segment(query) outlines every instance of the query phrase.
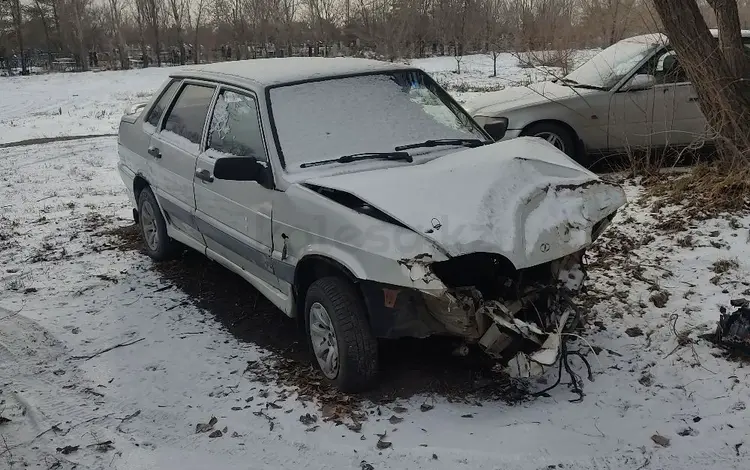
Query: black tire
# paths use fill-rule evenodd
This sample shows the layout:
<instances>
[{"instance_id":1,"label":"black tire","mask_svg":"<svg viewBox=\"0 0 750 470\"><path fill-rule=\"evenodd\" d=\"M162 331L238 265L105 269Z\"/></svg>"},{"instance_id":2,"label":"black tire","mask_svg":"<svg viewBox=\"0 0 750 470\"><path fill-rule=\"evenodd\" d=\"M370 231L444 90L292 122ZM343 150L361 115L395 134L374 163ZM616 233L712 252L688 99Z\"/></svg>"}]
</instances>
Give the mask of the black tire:
<instances>
[{"instance_id":1,"label":"black tire","mask_svg":"<svg viewBox=\"0 0 750 470\"><path fill-rule=\"evenodd\" d=\"M161 261L171 259L175 257L179 250L179 246L177 242L173 240L168 236L166 224L154 195L150 188L146 187L140 192L138 201L139 223L142 236L147 254L153 259L157 261ZM151 225L151 219L153 222L153 226L155 233L155 243L151 243L149 234Z\"/></svg>"},{"instance_id":2,"label":"black tire","mask_svg":"<svg viewBox=\"0 0 750 470\"><path fill-rule=\"evenodd\" d=\"M311 350L315 356L311 333L311 307L317 303L322 305L330 318L335 334L338 353L338 370L335 377L325 377L342 392L353 393L363 391L373 386L376 382L378 367L378 344L370 328L363 300L353 284L342 278L336 277L325 277L317 280L309 287L305 297L305 330Z\"/></svg>"},{"instance_id":3,"label":"black tire","mask_svg":"<svg viewBox=\"0 0 750 470\"><path fill-rule=\"evenodd\" d=\"M588 159L584 152L580 151L575 134L569 129L559 124L552 122L541 122L528 126L522 133L523 136L538 136L541 138L546 135L553 135L558 137L560 145L562 146L561 150L578 163L583 166L588 167ZM560 148L557 144L556 147Z\"/></svg>"}]
</instances>

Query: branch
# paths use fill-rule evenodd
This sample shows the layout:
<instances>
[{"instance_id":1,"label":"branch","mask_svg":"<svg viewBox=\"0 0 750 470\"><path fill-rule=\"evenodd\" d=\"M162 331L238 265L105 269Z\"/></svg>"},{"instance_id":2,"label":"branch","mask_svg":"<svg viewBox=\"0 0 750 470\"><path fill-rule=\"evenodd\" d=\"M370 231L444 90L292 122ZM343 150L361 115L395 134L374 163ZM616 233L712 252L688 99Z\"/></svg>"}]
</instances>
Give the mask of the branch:
<instances>
[{"instance_id":1,"label":"branch","mask_svg":"<svg viewBox=\"0 0 750 470\"><path fill-rule=\"evenodd\" d=\"M146 338L140 338L131 342L120 343L100 351L91 355L83 356L73 356L72 359L79 359L88 360L110 351L114 349L131 345L139 342L144 340Z\"/></svg>"}]
</instances>

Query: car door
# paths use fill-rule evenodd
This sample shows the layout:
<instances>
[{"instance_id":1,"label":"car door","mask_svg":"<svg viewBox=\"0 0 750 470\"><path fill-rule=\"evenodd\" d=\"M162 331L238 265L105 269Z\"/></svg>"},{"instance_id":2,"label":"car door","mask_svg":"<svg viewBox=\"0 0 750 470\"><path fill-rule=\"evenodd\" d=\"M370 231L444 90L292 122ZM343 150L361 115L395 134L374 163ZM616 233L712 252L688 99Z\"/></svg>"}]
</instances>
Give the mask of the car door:
<instances>
[{"instance_id":1,"label":"car door","mask_svg":"<svg viewBox=\"0 0 750 470\"><path fill-rule=\"evenodd\" d=\"M208 249L233 263L271 286L278 287L278 280L274 273L271 262L272 244L272 190L256 181L242 181L214 178L214 167L218 159L238 157L257 160L265 169L270 168L262 131L257 99L253 93L223 86L218 93L211 113L206 140L205 151L200 154L195 174L196 217Z\"/></svg>"},{"instance_id":2,"label":"car door","mask_svg":"<svg viewBox=\"0 0 750 470\"><path fill-rule=\"evenodd\" d=\"M185 80L156 132L152 135L148 151L153 163L152 179L151 183L156 192L161 207L164 211L171 226L183 232L203 245L203 240L194 218L195 207L194 188L194 175L201 141L209 108L216 90L215 86L204 83Z\"/></svg>"},{"instance_id":3,"label":"car door","mask_svg":"<svg viewBox=\"0 0 750 470\"><path fill-rule=\"evenodd\" d=\"M666 134L671 125L673 111L667 102L664 89L658 84L654 75L655 58L652 58L635 72L631 79L612 95L610 103L608 130L608 146L610 150L622 150L652 148L666 145ZM651 82L646 85L636 85L638 79L647 79Z\"/></svg>"}]
</instances>

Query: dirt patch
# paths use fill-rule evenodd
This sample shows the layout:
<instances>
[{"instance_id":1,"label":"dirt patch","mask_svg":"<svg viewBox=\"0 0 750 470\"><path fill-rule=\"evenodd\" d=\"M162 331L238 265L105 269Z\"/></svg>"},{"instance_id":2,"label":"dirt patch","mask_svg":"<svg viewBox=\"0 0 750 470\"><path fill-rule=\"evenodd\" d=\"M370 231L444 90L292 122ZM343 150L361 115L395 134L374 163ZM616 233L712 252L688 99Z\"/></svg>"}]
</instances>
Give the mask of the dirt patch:
<instances>
[{"instance_id":1,"label":"dirt patch","mask_svg":"<svg viewBox=\"0 0 750 470\"><path fill-rule=\"evenodd\" d=\"M313 397L332 406L348 406L362 398L367 398L378 404L419 394L439 394L452 400L470 402L480 399L496 399L515 403L527 396L523 386L501 373L493 371L494 361L477 349L471 347L468 356L458 357L452 354L458 344L454 338L436 337L425 339L381 340L379 349L381 366L379 387L355 398L340 394L327 384L312 363L303 332L297 321L286 316L243 279L197 252L187 249L176 260L152 264L153 268L163 279L188 294L196 305L213 315L237 338L275 353L279 358L272 364L249 364L246 372L252 374L256 380L272 380L280 384L298 388L300 395ZM143 251L136 224L107 231L113 249Z\"/></svg>"},{"instance_id":2,"label":"dirt patch","mask_svg":"<svg viewBox=\"0 0 750 470\"><path fill-rule=\"evenodd\" d=\"M691 218L698 220L714 217L723 213L746 211L750 209L750 168L732 168L720 162L715 164L700 164L681 176L672 176L658 175L643 181L649 195L659 199L664 203L671 204L683 207L683 216L687 215Z\"/></svg>"}]
</instances>

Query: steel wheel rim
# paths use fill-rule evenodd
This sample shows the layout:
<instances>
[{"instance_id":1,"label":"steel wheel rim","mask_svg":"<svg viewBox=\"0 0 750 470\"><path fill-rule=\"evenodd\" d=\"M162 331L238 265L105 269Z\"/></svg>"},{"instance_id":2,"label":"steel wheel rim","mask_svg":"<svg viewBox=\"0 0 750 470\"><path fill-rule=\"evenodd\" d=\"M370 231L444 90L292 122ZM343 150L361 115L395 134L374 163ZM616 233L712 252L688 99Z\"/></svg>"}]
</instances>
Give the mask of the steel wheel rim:
<instances>
[{"instance_id":1,"label":"steel wheel rim","mask_svg":"<svg viewBox=\"0 0 750 470\"><path fill-rule=\"evenodd\" d=\"M142 206L142 213L140 217L143 235L148 247L152 250L157 251L159 240L155 217L154 214L154 209L149 201L145 201Z\"/></svg>"},{"instance_id":2,"label":"steel wheel rim","mask_svg":"<svg viewBox=\"0 0 750 470\"><path fill-rule=\"evenodd\" d=\"M547 141L554 146L560 150L564 152L566 151L564 142L562 138L558 135L552 132L541 132L534 135Z\"/></svg>"},{"instance_id":3,"label":"steel wheel rim","mask_svg":"<svg viewBox=\"0 0 750 470\"><path fill-rule=\"evenodd\" d=\"M314 353L320 368L324 375L329 379L334 379L338 375L339 363L338 343L331 319L325 307L320 302L314 302L310 308L309 316L310 318L310 337Z\"/></svg>"}]
</instances>

